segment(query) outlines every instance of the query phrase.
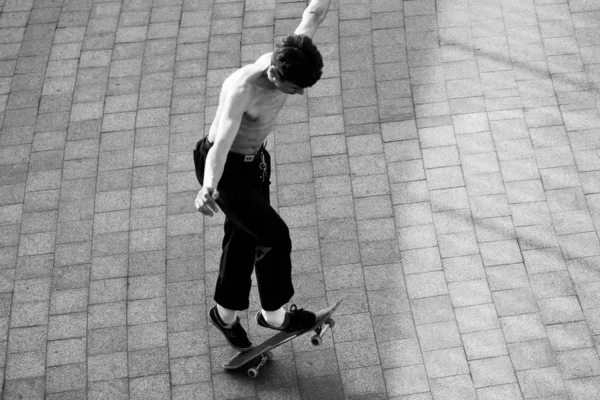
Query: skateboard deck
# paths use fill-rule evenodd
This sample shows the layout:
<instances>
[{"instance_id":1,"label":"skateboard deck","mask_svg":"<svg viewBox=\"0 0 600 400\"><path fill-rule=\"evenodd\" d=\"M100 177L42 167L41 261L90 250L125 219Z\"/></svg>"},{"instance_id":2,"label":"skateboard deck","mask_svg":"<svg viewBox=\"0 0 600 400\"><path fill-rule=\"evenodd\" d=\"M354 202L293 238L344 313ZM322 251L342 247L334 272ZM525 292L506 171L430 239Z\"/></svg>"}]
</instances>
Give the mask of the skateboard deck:
<instances>
[{"instance_id":1,"label":"skateboard deck","mask_svg":"<svg viewBox=\"0 0 600 400\"><path fill-rule=\"evenodd\" d=\"M341 299L333 305L321 310L315 312L316 318L314 323L309 327L302 330L291 332L278 332L274 335L260 344L247 351L239 353L226 363L222 367L227 370L231 370L238 369L246 365L253 365L248 368L247 372L250 377L255 378L258 376L260 368L269 360L273 357L271 350L297 337L305 334L311 331L315 332L311 339L311 343L315 346L322 344L322 338L327 330L332 329L336 322L330 316L344 299Z\"/></svg>"}]
</instances>

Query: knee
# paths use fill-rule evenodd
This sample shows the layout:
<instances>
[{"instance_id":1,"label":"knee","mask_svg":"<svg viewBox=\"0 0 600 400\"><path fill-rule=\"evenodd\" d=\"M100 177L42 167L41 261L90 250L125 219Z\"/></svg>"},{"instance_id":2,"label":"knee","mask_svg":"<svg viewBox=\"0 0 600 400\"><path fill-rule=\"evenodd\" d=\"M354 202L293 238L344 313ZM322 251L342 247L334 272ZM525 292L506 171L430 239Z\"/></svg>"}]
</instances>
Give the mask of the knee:
<instances>
[{"instance_id":1,"label":"knee","mask_svg":"<svg viewBox=\"0 0 600 400\"><path fill-rule=\"evenodd\" d=\"M291 248L292 243L291 241L291 237L289 227L288 229L287 224L284 228L283 232L281 234L280 239L282 243L282 246Z\"/></svg>"},{"instance_id":2,"label":"knee","mask_svg":"<svg viewBox=\"0 0 600 400\"><path fill-rule=\"evenodd\" d=\"M288 235L280 241L280 244L281 248L287 252L291 252L292 247L292 243L291 238L288 231Z\"/></svg>"},{"instance_id":3,"label":"knee","mask_svg":"<svg viewBox=\"0 0 600 400\"><path fill-rule=\"evenodd\" d=\"M289 228L285 225L283 225L274 230L273 235L271 242L273 247L286 251L291 251L292 243Z\"/></svg>"}]
</instances>

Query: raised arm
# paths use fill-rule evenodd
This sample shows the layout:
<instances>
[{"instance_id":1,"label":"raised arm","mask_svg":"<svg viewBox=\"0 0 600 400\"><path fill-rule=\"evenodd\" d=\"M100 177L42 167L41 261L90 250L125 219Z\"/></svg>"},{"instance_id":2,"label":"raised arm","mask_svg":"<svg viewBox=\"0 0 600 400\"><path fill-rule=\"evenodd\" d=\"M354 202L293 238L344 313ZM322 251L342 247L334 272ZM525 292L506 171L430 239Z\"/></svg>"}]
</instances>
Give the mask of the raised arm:
<instances>
[{"instance_id":1,"label":"raised arm","mask_svg":"<svg viewBox=\"0 0 600 400\"><path fill-rule=\"evenodd\" d=\"M305 35L312 38L318 28L324 20L327 14L331 0L311 0L308 6L303 13L301 22L294 33L300 35Z\"/></svg>"}]
</instances>

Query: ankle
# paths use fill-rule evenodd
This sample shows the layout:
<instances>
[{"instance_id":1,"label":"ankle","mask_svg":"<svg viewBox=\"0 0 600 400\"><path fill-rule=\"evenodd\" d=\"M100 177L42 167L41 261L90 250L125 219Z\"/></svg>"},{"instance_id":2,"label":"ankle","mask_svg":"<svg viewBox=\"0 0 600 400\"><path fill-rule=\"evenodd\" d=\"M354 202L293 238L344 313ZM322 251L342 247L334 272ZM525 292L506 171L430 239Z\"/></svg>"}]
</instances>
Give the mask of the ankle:
<instances>
[{"instance_id":1,"label":"ankle","mask_svg":"<svg viewBox=\"0 0 600 400\"><path fill-rule=\"evenodd\" d=\"M265 311L263 308L261 311L263 317L268 324L274 327L280 327L284 324L285 320L286 311L282 306L280 309L273 311Z\"/></svg>"},{"instance_id":2,"label":"ankle","mask_svg":"<svg viewBox=\"0 0 600 400\"><path fill-rule=\"evenodd\" d=\"M237 312L234 310L227 309L217 304L217 312L219 317L223 322L224 324L228 325L232 325L236 320L237 316Z\"/></svg>"}]
</instances>

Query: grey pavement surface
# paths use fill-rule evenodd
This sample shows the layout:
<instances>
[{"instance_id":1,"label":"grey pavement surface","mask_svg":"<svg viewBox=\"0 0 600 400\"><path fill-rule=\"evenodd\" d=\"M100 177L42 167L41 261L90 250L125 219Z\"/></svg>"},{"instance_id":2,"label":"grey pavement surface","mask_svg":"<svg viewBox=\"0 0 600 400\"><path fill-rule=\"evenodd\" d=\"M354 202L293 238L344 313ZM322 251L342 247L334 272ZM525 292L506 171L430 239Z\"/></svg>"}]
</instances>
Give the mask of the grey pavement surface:
<instances>
[{"instance_id":1,"label":"grey pavement surface","mask_svg":"<svg viewBox=\"0 0 600 400\"><path fill-rule=\"evenodd\" d=\"M203 219L192 206L198 188L190 152L213 118L221 82L230 72L273 48L273 42L295 29L307 3L282 0L0 0L0 382L4 399L245 399L560 400L600 399L600 101L600 0L336 0L315 39L327 62L323 79L303 96L289 98L267 147L274 155L273 203L292 229L296 304L315 310L345 296L336 318L337 326L318 349L300 338L278 349L264 376L253 381L241 373L225 373L220 364L234 353L207 321L220 253L222 216ZM260 306L255 291L244 321L255 343L266 335L250 318Z\"/></svg>"}]
</instances>

